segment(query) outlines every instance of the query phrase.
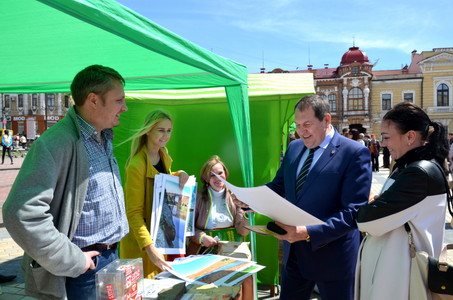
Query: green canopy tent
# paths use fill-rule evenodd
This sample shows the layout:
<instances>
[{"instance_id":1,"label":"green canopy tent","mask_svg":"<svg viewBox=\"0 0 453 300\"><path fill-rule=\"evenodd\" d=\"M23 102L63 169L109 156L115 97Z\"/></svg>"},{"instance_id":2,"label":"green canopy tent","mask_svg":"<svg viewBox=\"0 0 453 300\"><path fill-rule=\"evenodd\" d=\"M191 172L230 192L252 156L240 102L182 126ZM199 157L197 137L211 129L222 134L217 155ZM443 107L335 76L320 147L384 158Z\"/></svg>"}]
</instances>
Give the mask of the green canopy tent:
<instances>
[{"instance_id":1,"label":"green canopy tent","mask_svg":"<svg viewBox=\"0 0 453 300\"><path fill-rule=\"evenodd\" d=\"M226 91L234 138L232 150L237 153L245 186L253 186L251 145L247 88L247 70L244 66L214 54L174 34L114 1L110 0L4 0L0 2L0 31L2 35L0 51L0 93L40 93L69 92L69 86L75 74L88 65L99 64L115 68L126 80L126 90L143 90L222 87Z\"/></svg>"},{"instance_id":2,"label":"green canopy tent","mask_svg":"<svg viewBox=\"0 0 453 300\"><path fill-rule=\"evenodd\" d=\"M228 110L228 105L225 93L221 88L205 89L144 91L131 91L126 93L126 100L129 108L129 112L123 113L122 120L128 120L116 129L116 137L122 140L134 133L141 126L140 122L151 108L162 108L171 113L175 120L173 130L172 137L167 146L174 161L175 170L181 168L198 177L202 164L213 154L219 155L229 169L230 176L228 181L238 186L244 186L240 172L237 153L234 149L233 129ZM250 105L251 125L253 152L253 175L256 185L262 185L273 179L280 165L280 157L284 123L293 116L295 103L303 96L314 93L313 80L313 74L248 74L248 90ZM267 266L257 274L258 282L273 285L278 284L278 243L276 238L257 235L256 258L258 263ZM268 217L257 215L256 224L264 224L268 222ZM131 143L119 147L127 151ZM126 161L119 161L120 166Z\"/></svg>"},{"instance_id":3,"label":"green canopy tent","mask_svg":"<svg viewBox=\"0 0 453 300\"><path fill-rule=\"evenodd\" d=\"M112 67L126 78L126 91L174 89L204 89L205 93L216 88L223 90L228 98L214 101L199 100L187 105L169 99L155 105L164 106L172 113L175 120L174 135L168 146L174 159L173 170L185 169L190 173L198 175L202 163L212 154L219 154L230 167L232 183L246 187L255 186L254 175L258 176L257 185L267 182L272 178L278 168L279 161L277 156L280 151L282 121L298 98L284 93L277 97L268 95L264 92L255 98L262 101L252 102L257 114L252 119L256 134L256 142L252 145L250 134L249 105L247 91L247 71L244 66L216 55L183 39L119 4L110 0L2 0L0 4L0 31L2 35L0 74L0 93L46 93L69 92L70 83L77 72L90 64L100 64ZM143 120L143 114L157 106L132 98L128 100L129 111L121 116L121 126L116 129L116 143L131 135ZM125 162L129 153L128 144L115 148L115 154L120 162ZM264 165L253 172L253 162L258 160ZM257 157L252 159L252 148L259 144ZM307 93L313 93L311 80L311 87Z\"/></svg>"}]
</instances>

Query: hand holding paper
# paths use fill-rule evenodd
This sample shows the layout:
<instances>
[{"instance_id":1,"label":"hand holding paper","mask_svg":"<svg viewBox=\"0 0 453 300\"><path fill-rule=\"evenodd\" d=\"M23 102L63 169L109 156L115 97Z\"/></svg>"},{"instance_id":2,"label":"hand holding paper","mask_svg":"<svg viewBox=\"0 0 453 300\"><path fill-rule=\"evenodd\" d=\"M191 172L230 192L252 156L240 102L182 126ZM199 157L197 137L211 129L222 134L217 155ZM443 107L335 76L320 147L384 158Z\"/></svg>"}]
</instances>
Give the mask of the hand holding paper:
<instances>
[{"instance_id":1,"label":"hand holding paper","mask_svg":"<svg viewBox=\"0 0 453 300\"><path fill-rule=\"evenodd\" d=\"M324 224L324 222L304 211L280 196L266 186L247 188L236 187L222 178L216 175L236 196L241 202L245 203L258 213L268 216L274 220L290 226L296 226L319 225Z\"/></svg>"},{"instance_id":2,"label":"hand holding paper","mask_svg":"<svg viewBox=\"0 0 453 300\"><path fill-rule=\"evenodd\" d=\"M244 210L249 211L255 212L250 208L250 206L243 202L237 199L236 195L232 194L233 202Z\"/></svg>"}]
</instances>

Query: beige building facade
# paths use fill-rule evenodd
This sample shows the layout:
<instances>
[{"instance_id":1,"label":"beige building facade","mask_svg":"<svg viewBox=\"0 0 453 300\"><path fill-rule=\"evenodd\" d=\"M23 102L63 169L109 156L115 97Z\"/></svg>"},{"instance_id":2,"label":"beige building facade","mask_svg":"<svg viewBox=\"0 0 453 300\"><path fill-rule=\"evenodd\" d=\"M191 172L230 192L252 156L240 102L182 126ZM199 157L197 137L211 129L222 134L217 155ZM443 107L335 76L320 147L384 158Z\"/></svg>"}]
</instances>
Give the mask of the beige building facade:
<instances>
[{"instance_id":1,"label":"beige building facade","mask_svg":"<svg viewBox=\"0 0 453 300\"><path fill-rule=\"evenodd\" d=\"M72 98L66 93L37 93L31 94L9 93L0 94L1 103L0 112L1 119L7 121L2 123L2 128L11 129L14 133L25 134L28 139L35 139L36 135L40 135L48 128L63 118L68 110L73 104Z\"/></svg>"},{"instance_id":2,"label":"beige building facade","mask_svg":"<svg viewBox=\"0 0 453 300\"><path fill-rule=\"evenodd\" d=\"M332 114L332 124L340 131L344 128L356 128L361 132L374 133L380 139L380 127L381 121L386 112L398 103L405 101L413 102L424 109L433 121L437 121L444 125L449 132L453 132L453 48L435 48L431 51L423 51L419 54L415 49L411 54L411 63L401 69L378 71L373 71L374 64L370 63L365 52L354 46L350 48L343 56L340 65L335 68L330 68L314 69L310 64L307 70L287 71L276 69L270 73L299 73L310 72L314 74L314 83L317 94L329 100Z\"/></svg>"}]
</instances>

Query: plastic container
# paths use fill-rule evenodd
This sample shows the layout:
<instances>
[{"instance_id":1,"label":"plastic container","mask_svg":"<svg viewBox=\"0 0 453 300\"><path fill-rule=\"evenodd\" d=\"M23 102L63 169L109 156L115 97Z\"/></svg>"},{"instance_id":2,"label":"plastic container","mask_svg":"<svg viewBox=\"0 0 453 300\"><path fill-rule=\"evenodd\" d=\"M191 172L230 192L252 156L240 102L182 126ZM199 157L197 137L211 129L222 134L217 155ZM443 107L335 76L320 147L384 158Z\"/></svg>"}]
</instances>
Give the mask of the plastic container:
<instances>
[{"instance_id":1,"label":"plastic container","mask_svg":"<svg viewBox=\"0 0 453 300\"><path fill-rule=\"evenodd\" d=\"M118 259L112 262L97 272L95 276L96 288L96 300L142 300L144 280L143 279L143 267L142 258L138 258L136 259Z\"/></svg>"}]
</instances>

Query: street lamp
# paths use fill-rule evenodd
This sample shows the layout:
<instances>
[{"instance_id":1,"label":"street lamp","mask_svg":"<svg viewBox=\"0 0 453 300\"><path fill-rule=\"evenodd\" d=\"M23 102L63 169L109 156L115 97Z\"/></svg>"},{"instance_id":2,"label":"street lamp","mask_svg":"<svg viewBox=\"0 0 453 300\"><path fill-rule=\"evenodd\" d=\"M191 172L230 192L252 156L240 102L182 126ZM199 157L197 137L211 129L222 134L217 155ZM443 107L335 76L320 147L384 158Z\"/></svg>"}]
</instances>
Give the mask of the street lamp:
<instances>
[{"instance_id":1,"label":"street lamp","mask_svg":"<svg viewBox=\"0 0 453 300\"><path fill-rule=\"evenodd\" d=\"M3 129L6 129L6 122L5 105L5 100L7 100L3 98L7 96L3 93L1 97L2 103L1 102L2 113L2 117Z\"/></svg>"}]
</instances>

